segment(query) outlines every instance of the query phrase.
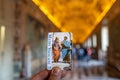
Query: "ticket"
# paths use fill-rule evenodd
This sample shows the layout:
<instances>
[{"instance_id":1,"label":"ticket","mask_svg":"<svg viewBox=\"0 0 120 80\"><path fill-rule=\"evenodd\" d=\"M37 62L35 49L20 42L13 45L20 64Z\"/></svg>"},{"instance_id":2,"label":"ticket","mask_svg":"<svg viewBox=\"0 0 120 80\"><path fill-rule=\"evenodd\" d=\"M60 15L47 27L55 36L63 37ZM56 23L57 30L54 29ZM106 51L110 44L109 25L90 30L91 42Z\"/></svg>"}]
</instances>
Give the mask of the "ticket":
<instances>
[{"instance_id":1,"label":"ticket","mask_svg":"<svg viewBox=\"0 0 120 80\"><path fill-rule=\"evenodd\" d=\"M58 67L62 69L63 71L63 69L66 70L71 70L72 68L72 33L68 32L51 32L49 33L48 34L47 50L47 69L50 70L54 67Z\"/></svg>"}]
</instances>

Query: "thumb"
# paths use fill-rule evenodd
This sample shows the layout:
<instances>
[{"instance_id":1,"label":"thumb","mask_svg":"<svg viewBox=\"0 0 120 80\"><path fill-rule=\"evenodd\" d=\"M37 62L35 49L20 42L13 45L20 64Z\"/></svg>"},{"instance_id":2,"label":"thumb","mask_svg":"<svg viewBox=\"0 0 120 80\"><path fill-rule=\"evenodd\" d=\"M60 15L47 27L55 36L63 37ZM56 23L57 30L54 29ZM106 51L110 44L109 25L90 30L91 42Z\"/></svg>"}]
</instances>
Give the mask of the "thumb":
<instances>
[{"instance_id":1,"label":"thumb","mask_svg":"<svg viewBox=\"0 0 120 80\"><path fill-rule=\"evenodd\" d=\"M57 67L54 67L51 72L49 80L60 80L61 78L62 73L61 75L62 72L61 69Z\"/></svg>"}]
</instances>

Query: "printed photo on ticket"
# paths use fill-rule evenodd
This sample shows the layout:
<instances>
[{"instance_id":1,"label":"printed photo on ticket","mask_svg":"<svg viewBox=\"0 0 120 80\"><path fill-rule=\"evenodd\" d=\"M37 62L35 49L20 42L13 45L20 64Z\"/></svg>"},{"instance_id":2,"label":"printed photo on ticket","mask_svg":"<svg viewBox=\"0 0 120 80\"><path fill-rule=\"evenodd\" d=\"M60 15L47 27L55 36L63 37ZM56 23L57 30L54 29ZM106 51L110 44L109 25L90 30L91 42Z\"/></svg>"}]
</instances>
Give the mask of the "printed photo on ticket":
<instances>
[{"instance_id":1,"label":"printed photo on ticket","mask_svg":"<svg viewBox=\"0 0 120 80\"><path fill-rule=\"evenodd\" d=\"M72 33L68 32L50 32L49 34L48 32L48 36L47 51L47 69L50 70L54 67L60 67L61 69L70 70L72 69Z\"/></svg>"}]
</instances>

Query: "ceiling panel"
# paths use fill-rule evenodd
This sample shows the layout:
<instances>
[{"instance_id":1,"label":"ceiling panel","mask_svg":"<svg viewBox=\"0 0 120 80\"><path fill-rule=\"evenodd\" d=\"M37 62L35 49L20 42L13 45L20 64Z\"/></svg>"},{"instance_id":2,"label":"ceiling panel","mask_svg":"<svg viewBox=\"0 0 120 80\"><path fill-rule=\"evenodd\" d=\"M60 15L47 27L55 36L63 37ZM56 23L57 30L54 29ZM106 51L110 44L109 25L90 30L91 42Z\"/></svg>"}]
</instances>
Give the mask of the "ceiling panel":
<instances>
[{"instance_id":1,"label":"ceiling panel","mask_svg":"<svg viewBox=\"0 0 120 80\"><path fill-rule=\"evenodd\" d=\"M100 22L111 7L115 1L116 0L33 0L33 1L40 9L56 26L57 27L62 31L72 32L73 34L73 42L78 42L83 43L88 37L95 28L99 22Z\"/></svg>"}]
</instances>

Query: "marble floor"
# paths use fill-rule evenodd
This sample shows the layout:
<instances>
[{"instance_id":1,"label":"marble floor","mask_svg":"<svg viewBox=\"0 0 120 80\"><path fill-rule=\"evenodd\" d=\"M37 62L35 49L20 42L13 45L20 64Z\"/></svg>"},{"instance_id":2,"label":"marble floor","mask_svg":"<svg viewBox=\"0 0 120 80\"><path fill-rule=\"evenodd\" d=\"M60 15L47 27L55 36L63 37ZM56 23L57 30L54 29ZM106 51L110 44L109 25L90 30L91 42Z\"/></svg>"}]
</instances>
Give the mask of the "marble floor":
<instances>
[{"instance_id":1,"label":"marble floor","mask_svg":"<svg viewBox=\"0 0 120 80\"><path fill-rule=\"evenodd\" d=\"M68 71L66 77L63 79L61 80L120 80L120 79L109 77L108 78L107 71L105 69L105 62L103 61L91 60L89 61L74 61L73 66L73 70L72 71ZM28 79L22 79L16 78L13 80L30 80Z\"/></svg>"},{"instance_id":2,"label":"marble floor","mask_svg":"<svg viewBox=\"0 0 120 80\"><path fill-rule=\"evenodd\" d=\"M63 80L120 80L120 79L110 77L109 78L105 69L105 64L107 64L103 61L91 60L89 61L76 61L74 62L73 71L69 71L66 76Z\"/></svg>"}]
</instances>

